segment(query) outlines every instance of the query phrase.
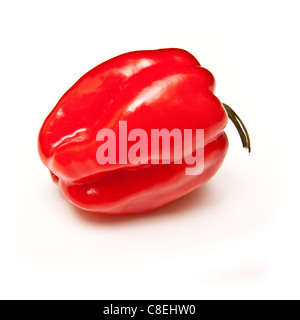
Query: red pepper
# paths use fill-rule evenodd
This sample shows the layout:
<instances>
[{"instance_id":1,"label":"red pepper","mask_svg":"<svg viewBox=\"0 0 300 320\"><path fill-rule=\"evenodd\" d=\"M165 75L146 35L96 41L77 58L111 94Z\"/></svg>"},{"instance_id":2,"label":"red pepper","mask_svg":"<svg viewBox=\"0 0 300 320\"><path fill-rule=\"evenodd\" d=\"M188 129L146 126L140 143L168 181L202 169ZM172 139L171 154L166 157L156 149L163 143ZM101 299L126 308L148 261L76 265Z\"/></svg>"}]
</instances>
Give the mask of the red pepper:
<instances>
[{"instance_id":1,"label":"red pepper","mask_svg":"<svg viewBox=\"0 0 300 320\"><path fill-rule=\"evenodd\" d=\"M228 147L228 141L224 129L229 117L237 127L244 146L250 150L250 140L245 127L237 115L226 105L221 103L213 93L215 85L214 77L209 71L201 67L196 58L186 51L179 49L159 49L161 50L131 52L118 56L99 65L84 75L66 92L46 119L39 133L38 144L39 153L43 162L50 170L53 180L58 183L64 196L75 205L86 210L109 214L126 214L150 211L187 194L206 182L217 172L225 157ZM100 143L96 138L99 130L105 128L111 129L117 133L120 125L120 121L127 121L128 131L138 128L143 129L150 137L152 129L188 129L193 129L193 140L192 144L193 154L197 151L194 132L198 129L204 129L204 171L200 174L186 175L187 163L155 164L151 163L151 152L149 151L149 162L135 164L122 162L99 164L96 156ZM127 142L120 140L117 135L116 148L116 159L120 155L118 148ZM135 141L127 141L128 149ZM162 160L161 153L158 160Z\"/></svg>"}]
</instances>

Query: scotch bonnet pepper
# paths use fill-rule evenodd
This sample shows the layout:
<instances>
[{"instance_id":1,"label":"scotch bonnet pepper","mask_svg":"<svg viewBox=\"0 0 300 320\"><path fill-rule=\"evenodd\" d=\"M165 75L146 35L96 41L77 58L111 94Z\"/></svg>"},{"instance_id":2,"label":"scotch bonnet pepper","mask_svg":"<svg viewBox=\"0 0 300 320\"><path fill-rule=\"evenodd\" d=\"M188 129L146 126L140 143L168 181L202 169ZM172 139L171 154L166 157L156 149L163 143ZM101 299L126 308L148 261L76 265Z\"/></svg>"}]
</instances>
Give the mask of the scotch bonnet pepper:
<instances>
[{"instance_id":1,"label":"scotch bonnet pepper","mask_svg":"<svg viewBox=\"0 0 300 320\"><path fill-rule=\"evenodd\" d=\"M214 94L215 82L213 75L201 66L194 56L182 49L161 49L160 50L131 52L118 56L99 65L80 78L62 97L42 125L38 139L38 150L42 161L49 169L53 179L59 186L63 194L71 203L85 210L109 214L127 214L151 211L187 194L206 182L217 172L225 157L228 147L228 141L224 130L229 117L237 128L244 146L250 151L250 140L246 129L240 119L230 107L221 103ZM150 158L154 156L149 152L149 161L135 164L128 162L99 164L96 157L100 142L96 139L99 129L106 128L118 132L119 124L127 122L128 130L141 127L150 137L152 129L190 129L194 132L198 129L204 129L204 166L201 174L186 175L186 163L152 164ZM122 142L116 134L117 153ZM197 151L198 146L193 138L192 152ZM128 142L128 148L135 142Z\"/></svg>"}]
</instances>

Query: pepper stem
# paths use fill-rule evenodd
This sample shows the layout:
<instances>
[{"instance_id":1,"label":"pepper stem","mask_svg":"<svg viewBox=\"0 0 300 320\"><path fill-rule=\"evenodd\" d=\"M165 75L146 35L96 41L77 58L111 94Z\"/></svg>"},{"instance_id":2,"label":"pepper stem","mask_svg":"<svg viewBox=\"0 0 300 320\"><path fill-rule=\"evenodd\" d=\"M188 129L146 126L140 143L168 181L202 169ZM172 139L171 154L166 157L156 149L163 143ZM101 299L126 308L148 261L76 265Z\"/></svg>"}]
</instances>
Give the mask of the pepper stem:
<instances>
[{"instance_id":1,"label":"pepper stem","mask_svg":"<svg viewBox=\"0 0 300 320\"><path fill-rule=\"evenodd\" d=\"M226 104L224 102L223 105L227 113L230 120L232 121L238 132L242 141L243 147L247 149L250 155L251 149L250 138L247 130L244 124L237 114Z\"/></svg>"}]
</instances>

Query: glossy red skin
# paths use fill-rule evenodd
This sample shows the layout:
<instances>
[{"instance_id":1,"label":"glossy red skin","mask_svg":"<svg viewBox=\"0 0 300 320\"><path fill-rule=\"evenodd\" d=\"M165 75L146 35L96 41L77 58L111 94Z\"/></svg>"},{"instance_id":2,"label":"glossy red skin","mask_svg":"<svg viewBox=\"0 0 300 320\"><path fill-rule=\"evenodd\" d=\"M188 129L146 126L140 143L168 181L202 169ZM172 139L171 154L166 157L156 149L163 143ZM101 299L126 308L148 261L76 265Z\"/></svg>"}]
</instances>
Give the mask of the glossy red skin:
<instances>
[{"instance_id":1,"label":"glossy red skin","mask_svg":"<svg viewBox=\"0 0 300 320\"><path fill-rule=\"evenodd\" d=\"M99 65L84 75L66 92L46 119L39 133L38 144L39 153L43 162L54 175L53 179L60 187L65 197L71 202L82 209L107 214L129 214L151 211L192 191L207 181L217 172L225 157L228 147L228 141L224 129L228 121L227 114L222 104L213 93L215 86L214 77L209 71L201 67L198 61L189 52L179 49L159 49L161 50L131 52L118 56ZM142 128L150 135L150 130L166 128L170 130L175 128L184 129L204 129L205 143L204 154L205 161L203 174L198 175L185 175L186 164L147 164L134 165L130 164L100 165L96 159L96 151L100 144L96 139L97 132L103 128L110 128L118 133L118 122L126 119L129 131L135 128Z\"/></svg>"}]
</instances>

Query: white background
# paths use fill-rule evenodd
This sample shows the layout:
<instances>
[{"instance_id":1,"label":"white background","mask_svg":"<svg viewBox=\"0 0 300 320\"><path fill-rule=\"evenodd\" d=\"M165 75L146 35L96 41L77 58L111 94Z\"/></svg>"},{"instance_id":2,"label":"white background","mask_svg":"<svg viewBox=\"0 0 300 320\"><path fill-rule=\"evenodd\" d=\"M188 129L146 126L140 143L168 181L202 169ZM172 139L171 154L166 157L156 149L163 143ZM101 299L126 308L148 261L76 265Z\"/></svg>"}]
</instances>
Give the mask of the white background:
<instances>
[{"instance_id":1,"label":"white background","mask_svg":"<svg viewBox=\"0 0 300 320\"><path fill-rule=\"evenodd\" d=\"M299 29L299 1L153 1L126 1L2 1L0 7L1 154L0 279L0 298L53 299L275 299L300 298L300 268L299 247L300 243L299 176ZM245 122L251 135L253 151L250 157L242 147L237 133L231 122L226 129L230 142L229 152L221 169L210 182L191 194L150 214L131 216L105 216L88 213L76 209L65 200L51 180L37 153L37 135L44 119L64 92L83 74L96 65L118 54L139 49L155 49L165 47L177 47L186 49L196 56L200 63L214 74L217 81L216 96L233 107Z\"/></svg>"}]
</instances>

